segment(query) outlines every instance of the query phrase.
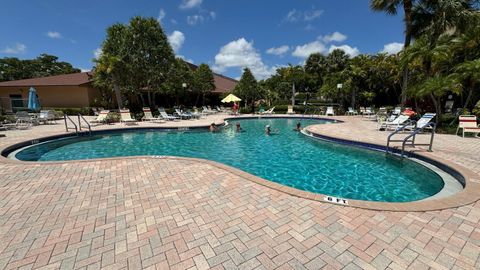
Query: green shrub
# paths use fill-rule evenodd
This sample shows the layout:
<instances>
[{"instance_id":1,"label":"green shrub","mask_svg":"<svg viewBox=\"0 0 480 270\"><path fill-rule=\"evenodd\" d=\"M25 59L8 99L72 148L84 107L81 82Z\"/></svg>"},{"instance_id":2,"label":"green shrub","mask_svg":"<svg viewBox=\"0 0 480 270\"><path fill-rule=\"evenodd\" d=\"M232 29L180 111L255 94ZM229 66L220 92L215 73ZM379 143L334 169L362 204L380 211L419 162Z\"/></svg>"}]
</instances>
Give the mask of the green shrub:
<instances>
[{"instance_id":1,"label":"green shrub","mask_svg":"<svg viewBox=\"0 0 480 270\"><path fill-rule=\"evenodd\" d=\"M106 117L105 120L106 123L112 123L119 122L121 118L120 114L117 112L109 112Z\"/></svg>"},{"instance_id":2,"label":"green shrub","mask_svg":"<svg viewBox=\"0 0 480 270\"><path fill-rule=\"evenodd\" d=\"M62 112L62 116L63 118L63 114L72 115L79 115L77 114L86 115L94 115L93 111L91 107L85 107L81 108L43 108L46 110L51 110L60 111Z\"/></svg>"},{"instance_id":3,"label":"green shrub","mask_svg":"<svg viewBox=\"0 0 480 270\"><path fill-rule=\"evenodd\" d=\"M0 115L0 122L4 122L11 123L16 121L14 115Z\"/></svg>"},{"instance_id":4,"label":"green shrub","mask_svg":"<svg viewBox=\"0 0 480 270\"><path fill-rule=\"evenodd\" d=\"M252 112L251 108L249 107L247 108L240 108L239 111L240 114L251 114Z\"/></svg>"}]
</instances>

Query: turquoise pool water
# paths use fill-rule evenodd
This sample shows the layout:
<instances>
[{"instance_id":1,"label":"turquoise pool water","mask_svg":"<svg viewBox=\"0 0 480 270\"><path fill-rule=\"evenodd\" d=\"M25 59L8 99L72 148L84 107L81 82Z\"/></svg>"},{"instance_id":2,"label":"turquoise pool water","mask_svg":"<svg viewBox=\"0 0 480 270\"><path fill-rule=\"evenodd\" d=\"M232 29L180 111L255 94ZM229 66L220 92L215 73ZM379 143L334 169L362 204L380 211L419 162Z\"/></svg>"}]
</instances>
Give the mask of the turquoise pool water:
<instances>
[{"instance_id":1,"label":"turquoise pool water","mask_svg":"<svg viewBox=\"0 0 480 270\"><path fill-rule=\"evenodd\" d=\"M443 181L436 173L417 163L407 160L401 161L395 158L388 158L384 153L312 139L292 130L299 120L303 126L322 123L329 125L333 128L335 124L328 124L321 120L299 119L247 119L229 121L232 128L226 128L217 133L211 133L206 131L170 132L154 130L141 130L119 133L110 133L85 137L63 139L40 144L21 150L16 155L17 159L29 161L53 161L87 159L122 156L149 155L166 155L202 158L217 161L240 169L271 181L303 190L345 198L372 201L399 202L415 201L434 195L442 189ZM279 134L269 136L264 134L264 126L270 124L273 130L278 129ZM237 121L245 131L237 134L233 127Z\"/></svg>"}]
</instances>

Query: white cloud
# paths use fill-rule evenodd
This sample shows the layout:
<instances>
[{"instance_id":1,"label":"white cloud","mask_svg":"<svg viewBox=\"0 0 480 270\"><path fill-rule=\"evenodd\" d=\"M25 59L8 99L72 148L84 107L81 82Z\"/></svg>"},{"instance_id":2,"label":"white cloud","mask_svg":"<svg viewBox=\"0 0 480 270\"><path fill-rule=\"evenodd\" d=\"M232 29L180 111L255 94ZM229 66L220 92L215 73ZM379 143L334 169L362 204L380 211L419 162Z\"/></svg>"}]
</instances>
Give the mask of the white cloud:
<instances>
[{"instance_id":1,"label":"white cloud","mask_svg":"<svg viewBox=\"0 0 480 270\"><path fill-rule=\"evenodd\" d=\"M195 25L199 23L203 23L205 19L204 18L202 15L190 15L192 16L187 16L187 23L190 25Z\"/></svg>"},{"instance_id":2,"label":"white cloud","mask_svg":"<svg viewBox=\"0 0 480 270\"><path fill-rule=\"evenodd\" d=\"M394 42L392 43L386 44L381 52L384 53L391 54L395 54L399 52L403 49L404 45L403 43Z\"/></svg>"},{"instance_id":3,"label":"white cloud","mask_svg":"<svg viewBox=\"0 0 480 270\"><path fill-rule=\"evenodd\" d=\"M4 50L0 51L1 53L10 54L22 54L26 52L26 45L20 43L16 43L14 47L7 46Z\"/></svg>"},{"instance_id":4,"label":"white cloud","mask_svg":"<svg viewBox=\"0 0 480 270\"><path fill-rule=\"evenodd\" d=\"M284 46L276 47L269 48L266 52L268 54L278 55L282 55L289 51L290 47L287 45L282 45Z\"/></svg>"},{"instance_id":5,"label":"white cloud","mask_svg":"<svg viewBox=\"0 0 480 270\"><path fill-rule=\"evenodd\" d=\"M180 9L189 9L200 6L202 4L203 0L183 0L180 6L179 5Z\"/></svg>"},{"instance_id":6,"label":"white cloud","mask_svg":"<svg viewBox=\"0 0 480 270\"><path fill-rule=\"evenodd\" d=\"M166 12L162 9L160 9L159 14L157 18L157 20L160 24L165 17L166 15Z\"/></svg>"},{"instance_id":7,"label":"white cloud","mask_svg":"<svg viewBox=\"0 0 480 270\"><path fill-rule=\"evenodd\" d=\"M301 58L307 58L310 54L315 53L324 53L326 52L326 48L324 44L320 41L317 40L303 45L297 46L296 45L295 49L292 54L293 56Z\"/></svg>"},{"instance_id":8,"label":"white cloud","mask_svg":"<svg viewBox=\"0 0 480 270\"><path fill-rule=\"evenodd\" d=\"M339 32L335 31L335 32L329 35L327 35L323 37L318 37L321 38L325 43L334 42L341 42L346 40L347 38L347 36Z\"/></svg>"},{"instance_id":9,"label":"white cloud","mask_svg":"<svg viewBox=\"0 0 480 270\"><path fill-rule=\"evenodd\" d=\"M95 60L96 59L100 58L100 57L102 54L102 48L96 48L93 52Z\"/></svg>"},{"instance_id":10,"label":"white cloud","mask_svg":"<svg viewBox=\"0 0 480 270\"><path fill-rule=\"evenodd\" d=\"M194 62L195 61L189 58L187 58L183 55L176 55L176 57L183 59L185 61L193 64Z\"/></svg>"},{"instance_id":11,"label":"white cloud","mask_svg":"<svg viewBox=\"0 0 480 270\"><path fill-rule=\"evenodd\" d=\"M318 18L323 14L323 10L312 10L308 11L305 11L304 14L304 21L312 21Z\"/></svg>"},{"instance_id":12,"label":"white cloud","mask_svg":"<svg viewBox=\"0 0 480 270\"><path fill-rule=\"evenodd\" d=\"M55 38L61 38L62 36L59 32L53 31L48 31L46 35L51 38L57 39Z\"/></svg>"},{"instance_id":13,"label":"white cloud","mask_svg":"<svg viewBox=\"0 0 480 270\"><path fill-rule=\"evenodd\" d=\"M285 18L286 21L291 22L295 22L299 21L303 14L295 9L293 9L288 12Z\"/></svg>"},{"instance_id":14,"label":"white cloud","mask_svg":"<svg viewBox=\"0 0 480 270\"><path fill-rule=\"evenodd\" d=\"M209 14L212 19L215 19L216 17L216 12L212 11L210 11Z\"/></svg>"},{"instance_id":15,"label":"white cloud","mask_svg":"<svg viewBox=\"0 0 480 270\"><path fill-rule=\"evenodd\" d=\"M178 31L174 31L173 33L168 36L168 40L170 44L175 52L178 52L182 46L185 40L185 36L182 32Z\"/></svg>"},{"instance_id":16,"label":"white cloud","mask_svg":"<svg viewBox=\"0 0 480 270\"><path fill-rule=\"evenodd\" d=\"M360 52L356 47L352 47L348 45L342 45L338 46L334 45L331 45L329 49L328 53L331 53L333 50L338 49L342 50L347 54L352 57L354 57L360 54Z\"/></svg>"},{"instance_id":17,"label":"white cloud","mask_svg":"<svg viewBox=\"0 0 480 270\"><path fill-rule=\"evenodd\" d=\"M315 9L308 10L304 11L299 11L295 9L291 9L287 14L284 19L284 21L291 22L291 23L300 21L309 22L316 20L318 18L323 14L323 10Z\"/></svg>"},{"instance_id":18,"label":"white cloud","mask_svg":"<svg viewBox=\"0 0 480 270\"><path fill-rule=\"evenodd\" d=\"M213 71L220 73L225 71L226 69L234 67L242 69L248 67L257 79L263 79L272 75L275 71L275 67L269 67L263 63L261 56L257 50L253 47L253 41L249 42L244 38L240 38L240 39L232 41L221 48L219 52L215 57L215 66L213 66Z\"/></svg>"},{"instance_id":19,"label":"white cloud","mask_svg":"<svg viewBox=\"0 0 480 270\"><path fill-rule=\"evenodd\" d=\"M81 71L82 72L88 72L92 69L86 69L79 67L78 67Z\"/></svg>"}]
</instances>

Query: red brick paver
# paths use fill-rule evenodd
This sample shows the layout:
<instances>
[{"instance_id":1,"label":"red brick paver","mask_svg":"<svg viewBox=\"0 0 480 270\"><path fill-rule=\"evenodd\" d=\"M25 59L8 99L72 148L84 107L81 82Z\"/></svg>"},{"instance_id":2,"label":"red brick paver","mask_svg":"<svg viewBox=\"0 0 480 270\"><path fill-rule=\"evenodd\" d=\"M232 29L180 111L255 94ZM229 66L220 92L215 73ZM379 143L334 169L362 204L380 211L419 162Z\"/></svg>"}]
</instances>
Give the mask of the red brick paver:
<instances>
[{"instance_id":1,"label":"red brick paver","mask_svg":"<svg viewBox=\"0 0 480 270\"><path fill-rule=\"evenodd\" d=\"M210 269L238 268L251 269L318 269L322 268L389 269L480 269L480 202L457 208L427 212L395 212L367 210L333 205L296 197L255 183L243 177L206 162L189 159L151 158L140 157L51 164L0 163L0 269L32 268L65 269L123 269Z\"/></svg>"}]
</instances>

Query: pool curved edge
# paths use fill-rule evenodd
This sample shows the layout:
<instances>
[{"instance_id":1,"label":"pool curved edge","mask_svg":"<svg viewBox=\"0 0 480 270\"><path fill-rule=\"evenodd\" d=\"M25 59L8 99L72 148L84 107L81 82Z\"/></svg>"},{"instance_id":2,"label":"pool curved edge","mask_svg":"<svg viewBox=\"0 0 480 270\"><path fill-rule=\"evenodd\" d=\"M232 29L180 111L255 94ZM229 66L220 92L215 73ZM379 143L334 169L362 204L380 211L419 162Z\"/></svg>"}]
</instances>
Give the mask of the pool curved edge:
<instances>
[{"instance_id":1,"label":"pool curved edge","mask_svg":"<svg viewBox=\"0 0 480 270\"><path fill-rule=\"evenodd\" d=\"M463 179L464 190L446 198L405 202L378 202L348 199L348 205L333 203L325 200L327 195L309 192L286 186L259 177L228 165L210 160L197 158L193 158L170 156L139 156L102 158L86 160L54 161L47 161L37 162L16 160L5 157L4 153L13 151L19 148L31 145L33 140L40 141L44 141L72 136L75 134L61 133L60 134L52 135L16 143L0 149L1 154L0 158L0 162L14 164L20 164L33 166L53 164L63 164L83 162L96 162L104 160L147 159L154 159L187 160L207 164L241 177L245 179L263 186L297 197L315 201L330 203L340 206L347 206L361 208L371 210L390 211L409 212L418 212L439 210L463 206L473 203L480 199L480 181L479 176L467 169L440 158L428 154L430 153L416 153L415 155L427 162L437 165L443 169L447 169L447 172L454 175L458 180ZM353 146L369 148L375 150L385 149L385 146L357 141L352 141L339 138L329 137L321 134L315 133L315 135L325 140L335 143L346 143ZM137 127L130 127L128 128L121 128L96 130L97 132L108 131L118 131L148 129L178 129L173 127L165 128ZM244 117L225 117L224 120L228 120L252 118L259 118L258 116L246 116ZM286 118L289 116L262 116L261 118L269 118L282 117ZM192 129L198 128L203 129L208 127L206 126L189 127ZM315 117L319 119L332 120L336 119ZM344 121L336 120L337 124ZM291 118L302 118L297 116ZM224 123L215 123L219 125Z\"/></svg>"}]
</instances>

